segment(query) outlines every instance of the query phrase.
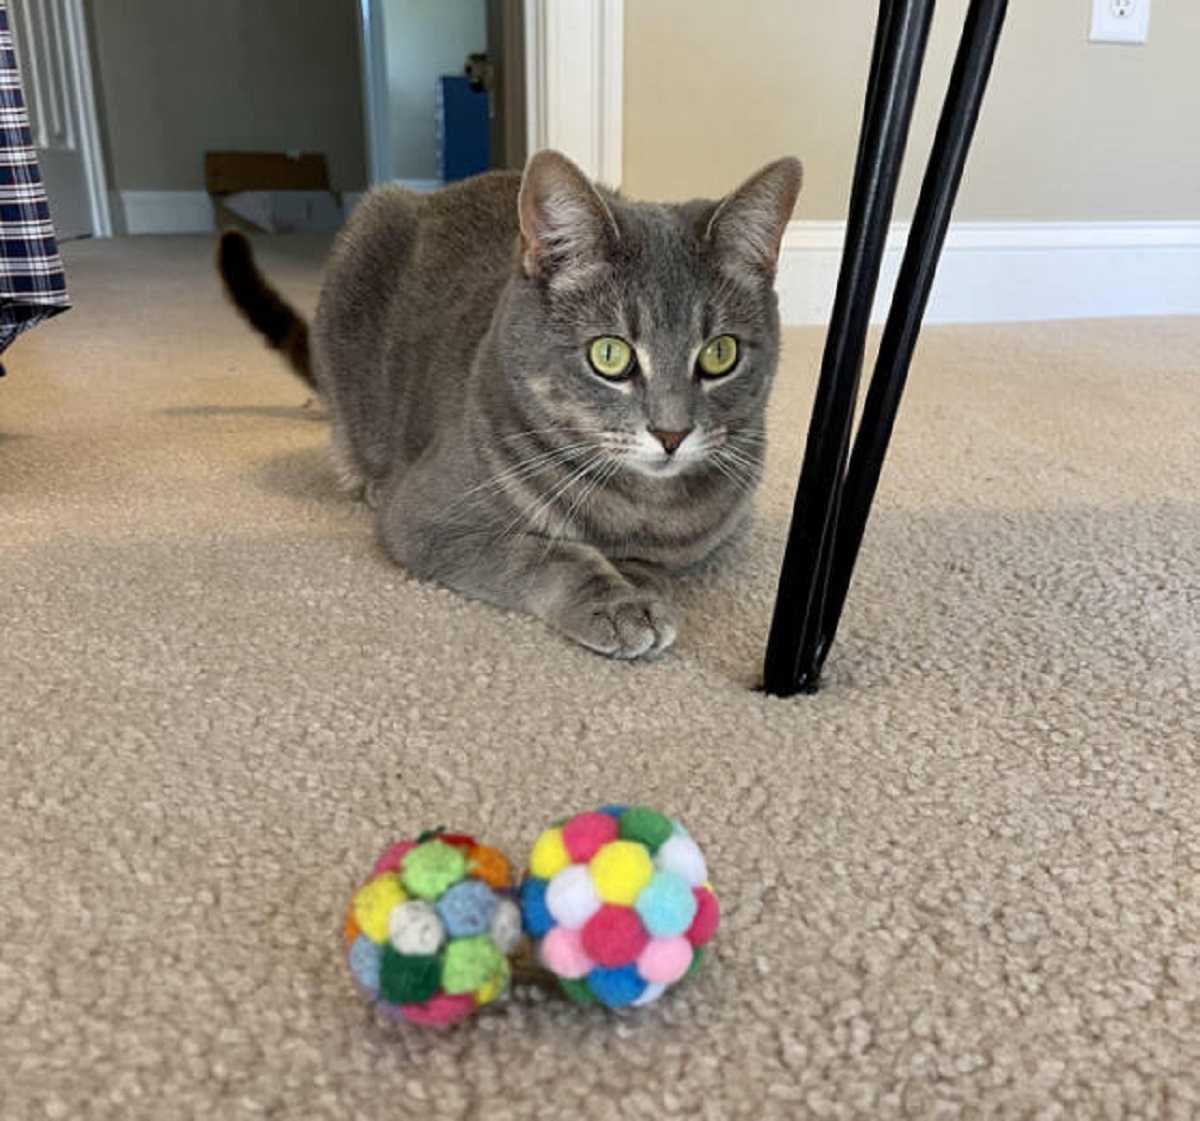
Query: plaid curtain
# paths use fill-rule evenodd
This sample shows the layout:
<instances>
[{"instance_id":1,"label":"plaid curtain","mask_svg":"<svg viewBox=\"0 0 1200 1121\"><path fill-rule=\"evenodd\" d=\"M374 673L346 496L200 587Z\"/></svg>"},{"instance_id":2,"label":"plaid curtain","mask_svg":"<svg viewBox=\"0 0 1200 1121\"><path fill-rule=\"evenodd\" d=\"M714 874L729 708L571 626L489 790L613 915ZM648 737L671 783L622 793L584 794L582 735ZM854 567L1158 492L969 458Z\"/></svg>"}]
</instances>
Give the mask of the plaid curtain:
<instances>
[{"instance_id":1,"label":"plaid curtain","mask_svg":"<svg viewBox=\"0 0 1200 1121\"><path fill-rule=\"evenodd\" d=\"M0 354L22 331L69 307L65 278L37 160L4 1L0 0Z\"/></svg>"}]
</instances>

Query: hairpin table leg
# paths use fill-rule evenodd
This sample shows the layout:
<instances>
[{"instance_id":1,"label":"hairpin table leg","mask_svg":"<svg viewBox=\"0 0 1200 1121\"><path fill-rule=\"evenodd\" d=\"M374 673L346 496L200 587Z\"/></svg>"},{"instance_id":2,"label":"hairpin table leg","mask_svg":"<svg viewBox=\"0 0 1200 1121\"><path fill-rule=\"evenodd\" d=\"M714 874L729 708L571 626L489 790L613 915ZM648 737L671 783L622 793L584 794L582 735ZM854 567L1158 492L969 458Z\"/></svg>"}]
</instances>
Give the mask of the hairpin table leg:
<instances>
[{"instance_id":1,"label":"hairpin table leg","mask_svg":"<svg viewBox=\"0 0 1200 1121\"><path fill-rule=\"evenodd\" d=\"M765 690L782 696L815 689L823 601L834 532L867 333L934 0L881 0L851 197L845 247L782 570L764 668Z\"/></svg>"},{"instance_id":2,"label":"hairpin table leg","mask_svg":"<svg viewBox=\"0 0 1200 1121\"><path fill-rule=\"evenodd\" d=\"M836 630L896 414L1003 21L1008 0L972 0L889 315L848 471L847 456L867 331L934 0L881 0L841 270L763 669L765 691L782 696L814 691Z\"/></svg>"}]
</instances>

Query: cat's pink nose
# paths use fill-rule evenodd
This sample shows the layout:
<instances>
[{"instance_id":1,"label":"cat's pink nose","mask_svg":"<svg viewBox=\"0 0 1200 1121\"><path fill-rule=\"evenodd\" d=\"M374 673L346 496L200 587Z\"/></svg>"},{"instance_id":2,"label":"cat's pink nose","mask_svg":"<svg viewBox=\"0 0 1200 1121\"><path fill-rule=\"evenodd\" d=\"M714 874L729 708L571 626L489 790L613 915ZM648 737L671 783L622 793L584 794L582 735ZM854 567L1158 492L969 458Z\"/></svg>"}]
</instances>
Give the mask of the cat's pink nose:
<instances>
[{"instance_id":1,"label":"cat's pink nose","mask_svg":"<svg viewBox=\"0 0 1200 1121\"><path fill-rule=\"evenodd\" d=\"M668 454L673 454L691 432L691 428L679 431L667 431L651 428L650 432L662 445Z\"/></svg>"}]
</instances>

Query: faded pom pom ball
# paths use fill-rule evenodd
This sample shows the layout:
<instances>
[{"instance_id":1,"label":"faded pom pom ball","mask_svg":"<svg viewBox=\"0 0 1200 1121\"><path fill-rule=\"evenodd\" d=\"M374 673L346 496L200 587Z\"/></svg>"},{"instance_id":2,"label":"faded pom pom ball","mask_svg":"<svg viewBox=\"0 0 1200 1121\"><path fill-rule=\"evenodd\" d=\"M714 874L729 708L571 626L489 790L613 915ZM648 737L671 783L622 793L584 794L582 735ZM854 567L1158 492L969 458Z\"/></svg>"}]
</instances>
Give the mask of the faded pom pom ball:
<instances>
[{"instance_id":1,"label":"faded pom pom ball","mask_svg":"<svg viewBox=\"0 0 1200 1121\"><path fill-rule=\"evenodd\" d=\"M433 829L413 841L400 841L387 849L352 898L344 932L351 972L374 1005L394 1019L431 1026L449 1026L507 992L511 972L510 959L522 937L521 918L509 863L499 850L477 843L473 837Z\"/></svg>"},{"instance_id":2,"label":"faded pom pom ball","mask_svg":"<svg viewBox=\"0 0 1200 1121\"><path fill-rule=\"evenodd\" d=\"M719 922L719 907L701 850L681 824L650 808L612 805L563 820L541 833L533 847L520 891L521 920L542 965L557 978L567 997L582 1003L599 1003L612 1007L648 1005L698 967Z\"/></svg>"}]
</instances>

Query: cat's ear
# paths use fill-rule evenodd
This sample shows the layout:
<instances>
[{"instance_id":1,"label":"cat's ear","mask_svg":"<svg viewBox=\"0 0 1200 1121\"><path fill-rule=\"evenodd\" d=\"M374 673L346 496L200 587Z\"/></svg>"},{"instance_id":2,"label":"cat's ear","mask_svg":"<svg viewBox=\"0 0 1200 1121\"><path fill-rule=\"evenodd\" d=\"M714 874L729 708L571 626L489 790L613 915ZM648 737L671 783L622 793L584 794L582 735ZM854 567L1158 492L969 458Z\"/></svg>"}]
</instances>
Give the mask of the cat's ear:
<instances>
[{"instance_id":1,"label":"cat's ear","mask_svg":"<svg viewBox=\"0 0 1200 1121\"><path fill-rule=\"evenodd\" d=\"M558 152L545 150L534 155L526 166L519 196L522 264L527 275L560 283L574 283L604 261L619 232L608 206L591 182L576 165Z\"/></svg>"},{"instance_id":2,"label":"cat's ear","mask_svg":"<svg viewBox=\"0 0 1200 1121\"><path fill-rule=\"evenodd\" d=\"M773 281L782 237L793 212L802 182L802 169L799 161L789 157L774 162L766 166L720 203L709 222L705 235L716 251L723 265L738 273L748 273L752 278Z\"/></svg>"}]
</instances>

